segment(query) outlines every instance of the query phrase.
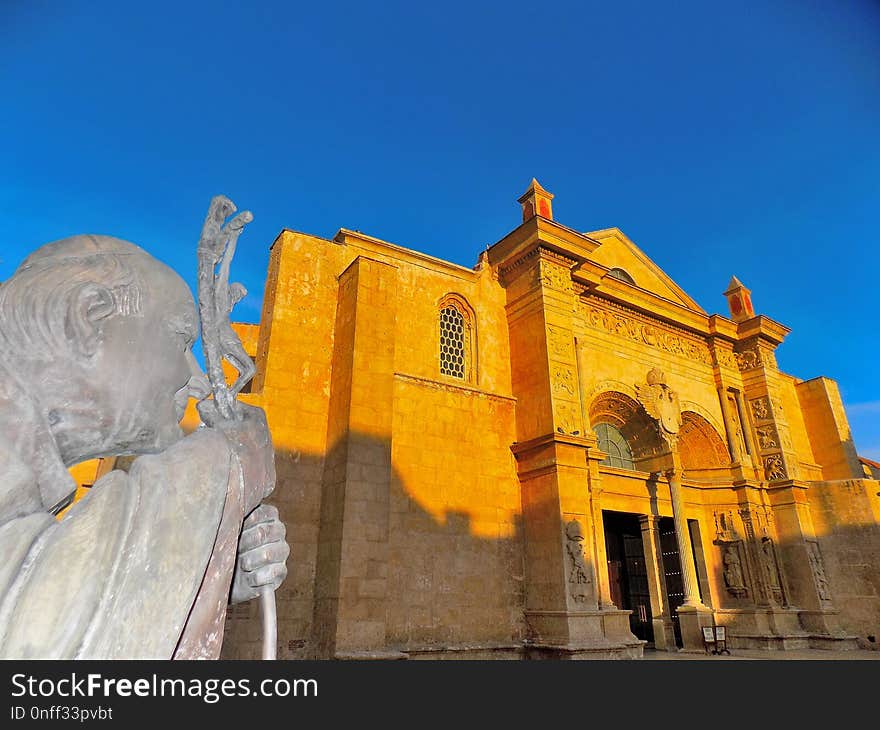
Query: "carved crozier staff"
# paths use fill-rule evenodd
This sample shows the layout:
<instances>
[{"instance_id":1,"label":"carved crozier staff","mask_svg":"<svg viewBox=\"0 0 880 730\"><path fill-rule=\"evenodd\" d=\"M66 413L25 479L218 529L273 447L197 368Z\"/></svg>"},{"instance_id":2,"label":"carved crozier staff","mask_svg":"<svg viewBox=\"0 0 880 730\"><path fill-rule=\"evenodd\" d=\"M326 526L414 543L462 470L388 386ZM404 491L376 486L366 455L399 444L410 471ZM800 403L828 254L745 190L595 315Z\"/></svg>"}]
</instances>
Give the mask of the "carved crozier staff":
<instances>
[{"instance_id":1,"label":"carved crozier staff","mask_svg":"<svg viewBox=\"0 0 880 730\"><path fill-rule=\"evenodd\" d=\"M229 198L221 195L212 198L197 249L198 259L198 295L202 342L206 369L218 414L225 420L242 420L236 396L253 377L256 370L254 363L245 351L238 336L231 327L230 314L233 306L247 294L245 288L239 283L229 284L229 269L239 237L245 225L254 219L250 211L243 211L227 222L226 218L236 212L236 207ZM276 659L277 620L274 590L271 585L264 585L261 590L263 629L262 659ZM224 358L238 370L238 377L231 386L227 386L222 366Z\"/></svg>"}]
</instances>

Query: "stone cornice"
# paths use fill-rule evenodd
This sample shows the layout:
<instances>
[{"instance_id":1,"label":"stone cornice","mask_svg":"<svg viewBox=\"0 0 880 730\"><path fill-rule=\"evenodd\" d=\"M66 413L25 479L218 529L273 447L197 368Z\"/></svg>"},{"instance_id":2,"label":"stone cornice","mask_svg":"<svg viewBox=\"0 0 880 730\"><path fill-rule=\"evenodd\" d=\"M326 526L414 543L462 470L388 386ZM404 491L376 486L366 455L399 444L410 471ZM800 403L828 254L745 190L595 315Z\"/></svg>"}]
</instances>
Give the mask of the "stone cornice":
<instances>
[{"instance_id":1,"label":"stone cornice","mask_svg":"<svg viewBox=\"0 0 880 730\"><path fill-rule=\"evenodd\" d=\"M435 271L442 271L470 281L476 281L479 274L472 269L379 239L354 231L342 228L335 235L332 242L338 244L355 247L386 255L391 258Z\"/></svg>"},{"instance_id":2,"label":"stone cornice","mask_svg":"<svg viewBox=\"0 0 880 730\"><path fill-rule=\"evenodd\" d=\"M513 268L512 264L538 246L553 251L572 260L573 264L582 261L599 246L597 242L585 235L540 216L534 216L523 223L489 248L487 252L490 264L500 267L504 270Z\"/></svg>"},{"instance_id":3,"label":"stone cornice","mask_svg":"<svg viewBox=\"0 0 880 730\"><path fill-rule=\"evenodd\" d=\"M763 315L758 315L742 322L737 325L737 335L740 340L756 337L775 346L779 345L791 331L789 328Z\"/></svg>"}]
</instances>

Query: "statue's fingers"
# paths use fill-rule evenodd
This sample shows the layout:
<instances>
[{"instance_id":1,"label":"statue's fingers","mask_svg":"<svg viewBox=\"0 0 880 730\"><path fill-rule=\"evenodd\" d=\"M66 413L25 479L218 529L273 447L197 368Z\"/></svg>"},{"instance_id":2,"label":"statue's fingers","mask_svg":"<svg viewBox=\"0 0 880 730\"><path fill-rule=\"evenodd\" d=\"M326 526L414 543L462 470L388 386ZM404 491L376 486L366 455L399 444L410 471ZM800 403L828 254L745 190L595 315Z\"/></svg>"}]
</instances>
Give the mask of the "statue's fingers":
<instances>
[{"instance_id":1,"label":"statue's fingers","mask_svg":"<svg viewBox=\"0 0 880 730\"><path fill-rule=\"evenodd\" d=\"M247 579L248 584L255 588L258 588L265 585L271 585L276 588L283 581L287 574L286 564L281 563L266 566L248 574Z\"/></svg>"},{"instance_id":2,"label":"statue's fingers","mask_svg":"<svg viewBox=\"0 0 880 730\"><path fill-rule=\"evenodd\" d=\"M266 523L255 526L243 531L239 541L239 545L238 550L239 554L243 554L267 544L271 544L283 542L286 536L286 529L283 523L277 522Z\"/></svg>"},{"instance_id":3,"label":"statue's fingers","mask_svg":"<svg viewBox=\"0 0 880 730\"><path fill-rule=\"evenodd\" d=\"M254 509L245 519L243 523L243 528L247 529L255 525L268 522L279 521L279 514L276 506L267 504L261 504Z\"/></svg>"},{"instance_id":4,"label":"statue's fingers","mask_svg":"<svg viewBox=\"0 0 880 730\"><path fill-rule=\"evenodd\" d=\"M239 562L241 569L245 572L251 572L256 571L267 565L278 563L284 563L289 555L290 551L289 546L286 542L273 542L240 554Z\"/></svg>"}]
</instances>

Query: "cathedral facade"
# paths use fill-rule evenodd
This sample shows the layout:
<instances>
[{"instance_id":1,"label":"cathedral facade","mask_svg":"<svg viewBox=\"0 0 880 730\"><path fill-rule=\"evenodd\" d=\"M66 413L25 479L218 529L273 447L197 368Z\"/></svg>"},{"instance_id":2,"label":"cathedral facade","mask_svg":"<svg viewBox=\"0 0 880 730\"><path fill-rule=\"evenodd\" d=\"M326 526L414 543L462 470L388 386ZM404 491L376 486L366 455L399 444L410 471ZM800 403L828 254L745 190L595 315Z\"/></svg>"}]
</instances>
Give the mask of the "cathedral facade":
<instances>
[{"instance_id":1,"label":"cathedral facade","mask_svg":"<svg viewBox=\"0 0 880 730\"><path fill-rule=\"evenodd\" d=\"M343 228L330 240L284 229L272 245L260 325L235 325L259 370L246 401L265 407L276 448L278 483L273 497L288 528L289 576L278 592L280 658L584 658L641 657L644 647L704 651L704 629L724 627L730 648L852 648L873 641L880 627L880 483L867 478L853 444L837 385L825 377L801 380L778 370L774 352L790 330L753 309L749 290L734 277L726 291L730 317L707 313L617 228L583 234L554 221L551 194L534 181L520 199L523 222L466 268ZM223 657L257 658L261 641L258 605L230 608Z\"/></svg>"}]
</instances>

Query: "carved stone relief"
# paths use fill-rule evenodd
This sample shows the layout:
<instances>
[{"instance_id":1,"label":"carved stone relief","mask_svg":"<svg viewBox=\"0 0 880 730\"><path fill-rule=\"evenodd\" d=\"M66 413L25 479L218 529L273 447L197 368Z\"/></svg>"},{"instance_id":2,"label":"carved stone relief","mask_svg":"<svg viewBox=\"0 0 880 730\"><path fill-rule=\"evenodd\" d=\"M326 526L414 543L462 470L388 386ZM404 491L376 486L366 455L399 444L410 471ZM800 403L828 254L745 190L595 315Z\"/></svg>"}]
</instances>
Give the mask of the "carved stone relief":
<instances>
[{"instance_id":1,"label":"carved stone relief","mask_svg":"<svg viewBox=\"0 0 880 730\"><path fill-rule=\"evenodd\" d=\"M767 455L763 457L765 476L767 480L773 480L786 479L788 475L783 458L781 453Z\"/></svg>"},{"instance_id":2,"label":"carved stone relief","mask_svg":"<svg viewBox=\"0 0 880 730\"><path fill-rule=\"evenodd\" d=\"M576 394L575 379L573 371L569 368L564 366L556 366L553 371L552 388L554 394L560 395L564 394L570 397L574 398Z\"/></svg>"},{"instance_id":3,"label":"carved stone relief","mask_svg":"<svg viewBox=\"0 0 880 730\"><path fill-rule=\"evenodd\" d=\"M755 421L771 420L771 414L769 402L766 396L761 396L761 397L751 400L750 403Z\"/></svg>"},{"instance_id":4,"label":"carved stone relief","mask_svg":"<svg viewBox=\"0 0 880 730\"><path fill-rule=\"evenodd\" d=\"M723 578L726 590L735 597L741 597L747 595L748 591L745 581L742 552L743 548L741 540L735 542L723 543L721 547L723 568Z\"/></svg>"},{"instance_id":5,"label":"carved stone relief","mask_svg":"<svg viewBox=\"0 0 880 730\"><path fill-rule=\"evenodd\" d=\"M779 449L779 439L774 424L768 424L770 425L759 426L756 428L756 432L758 439L759 447L762 451L770 449Z\"/></svg>"},{"instance_id":6,"label":"carved stone relief","mask_svg":"<svg viewBox=\"0 0 880 730\"><path fill-rule=\"evenodd\" d=\"M570 272L568 268L560 263L542 258L540 262L539 271L539 283L543 286L557 291L570 292L572 288L572 284Z\"/></svg>"},{"instance_id":7,"label":"carved stone relief","mask_svg":"<svg viewBox=\"0 0 880 730\"><path fill-rule=\"evenodd\" d=\"M714 350L715 358L715 365L730 368L728 369L738 370L739 366L734 354L731 350L728 350L717 345Z\"/></svg>"},{"instance_id":8,"label":"carved stone relief","mask_svg":"<svg viewBox=\"0 0 880 730\"><path fill-rule=\"evenodd\" d=\"M586 602L590 597L592 580L584 559L583 552L584 533L581 525L577 520L573 519L565 524L566 550L568 561L568 575L569 595L578 603Z\"/></svg>"},{"instance_id":9,"label":"carved stone relief","mask_svg":"<svg viewBox=\"0 0 880 730\"><path fill-rule=\"evenodd\" d=\"M679 336L658 326L638 320L634 317L608 311L587 303L583 309L586 322L590 326L633 341L655 347L669 353L712 366L713 360L706 344Z\"/></svg>"},{"instance_id":10,"label":"carved stone relief","mask_svg":"<svg viewBox=\"0 0 880 730\"><path fill-rule=\"evenodd\" d=\"M762 537L760 543L760 560L771 598L780 605L784 603L778 563L775 546L771 537Z\"/></svg>"},{"instance_id":11,"label":"carved stone relief","mask_svg":"<svg viewBox=\"0 0 880 730\"><path fill-rule=\"evenodd\" d=\"M581 435L581 426L580 409L578 404L566 402L559 402L557 401L554 406L556 417L556 430L561 433L576 435Z\"/></svg>"},{"instance_id":12,"label":"carved stone relief","mask_svg":"<svg viewBox=\"0 0 880 730\"><path fill-rule=\"evenodd\" d=\"M807 541L806 543L808 554L810 564L819 597L822 601L831 601L831 595L823 561L818 543L814 541Z\"/></svg>"},{"instance_id":13,"label":"carved stone relief","mask_svg":"<svg viewBox=\"0 0 880 730\"><path fill-rule=\"evenodd\" d=\"M752 348L743 350L734 354L739 370L744 371L750 370L762 366L762 360L759 348Z\"/></svg>"},{"instance_id":14,"label":"carved stone relief","mask_svg":"<svg viewBox=\"0 0 880 730\"><path fill-rule=\"evenodd\" d=\"M563 360L573 360L573 346L570 334L563 329L550 325L548 328L548 347L551 358Z\"/></svg>"}]
</instances>

